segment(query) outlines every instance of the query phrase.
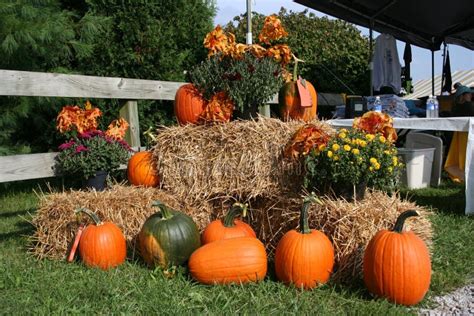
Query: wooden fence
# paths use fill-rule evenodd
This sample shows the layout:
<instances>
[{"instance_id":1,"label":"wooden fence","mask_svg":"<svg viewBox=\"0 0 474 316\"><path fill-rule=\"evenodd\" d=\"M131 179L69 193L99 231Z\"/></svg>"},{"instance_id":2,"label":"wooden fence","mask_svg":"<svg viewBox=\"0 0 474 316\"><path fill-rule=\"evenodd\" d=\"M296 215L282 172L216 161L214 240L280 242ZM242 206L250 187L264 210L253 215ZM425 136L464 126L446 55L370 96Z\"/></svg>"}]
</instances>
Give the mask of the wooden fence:
<instances>
[{"instance_id":1,"label":"wooden fence","mask_svg":"<svg viewBox=\"0 0 474 316\"><path fill-rule=\"evenodd\" d=\"M177 89L185 83L150 80L76 75L5 70L0 70L0 96L26 96L49 97L95 98L120 99L124 104L120 111L120 115L130 123L126 138L130 145L135 148L140 148L140 136L137 100L174 100ZM51 177L55 176L54 168L56 152L35 154L0 156L0 183L4 182ZM334 95L328 94L318 94L318 103L334 99ZM267 103L273 104L278 102L277 96Z\"/></svg>"}]
</instances>

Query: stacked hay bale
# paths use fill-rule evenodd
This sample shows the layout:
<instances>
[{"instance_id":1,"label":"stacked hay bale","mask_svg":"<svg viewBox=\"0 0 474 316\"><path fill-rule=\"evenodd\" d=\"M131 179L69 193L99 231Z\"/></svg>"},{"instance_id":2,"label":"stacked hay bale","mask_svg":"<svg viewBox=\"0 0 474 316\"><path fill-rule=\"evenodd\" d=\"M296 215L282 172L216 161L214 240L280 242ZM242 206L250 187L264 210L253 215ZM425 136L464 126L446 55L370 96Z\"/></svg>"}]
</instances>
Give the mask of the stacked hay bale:
<instances>
[{"instance_id":1,"label":"stacked hay bale","mask_svg":"<svg viewBox=\"0 0 474 316\"><path fill-rule=\"evenodd\" d=\"M237 121L222 125L206 126L190 126L165 128L160 131L154 151L162 184L161 188L146 188L117 185L102 193L75 191L49 194L42 197L39 210L32 223L37 227L33 251L40 257L64 258L78 223L73 211L77 206L87 207L95 211L105 220L111 220L122 228L132 249L134 249L134 240L145 219L156 211L150 206L152 200L159 200L192 216L202 230L211 220L222 216L234 201L249 203L250 211L248 222L252 225L260 239L264 242L271 257L278 241L285 232L297 227L299 210L301 206L303 171L301 162L284 159L283 151L295 131L305 123L298 122L285 123L278 120L261 118L257 121ZM337 282L348 281L360 276L363 250L372 236L380 229L391 228L398 214L408 209L418 210L422 216L407 221L407 229L412 229L430 245L431 239L431 228L427 211L409 202L401 201L396 195L390 196L380 192L367 192L366 199L354 203L323 198L324 206L314 205L309 210L311 228L323 230L333 242L336 258L336 268L333 280ZM335 132L324 122L314 121L330 133Z\"/></svg>"}]
</instances>

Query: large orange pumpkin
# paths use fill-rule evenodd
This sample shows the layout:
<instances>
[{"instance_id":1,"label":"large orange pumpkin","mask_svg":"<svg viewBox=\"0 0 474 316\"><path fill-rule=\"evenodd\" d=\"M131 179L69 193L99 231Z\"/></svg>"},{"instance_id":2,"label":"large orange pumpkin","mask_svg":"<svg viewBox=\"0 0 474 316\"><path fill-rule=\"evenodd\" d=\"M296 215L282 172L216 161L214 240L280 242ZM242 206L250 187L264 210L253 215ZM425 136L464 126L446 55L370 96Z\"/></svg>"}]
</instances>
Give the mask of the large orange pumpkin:
<instances>
[{"instance_id":1,"label":"large orange pumpkin","mask_svg":"<svg viewBox=\"0 0 474 316\"><path fill-rule=\"evenodd\" d=\"M158 173L155 162L153 160L152 153L148 151L136 152L129 160L127 168L127 176L130 183L137 186L142 185L146 187L155 187L159 185L159 178Z\"/></svg>"},{"instance_id":2,"label":"large orange pumpkin","mask_svg":"<svg viewBox=\"0 0 474 316\"><path fill-rule=\"evenodd\" d=\"M298 77L297 74L298 61L301 61L293 55L295 62L293 77L293 80L284 84L279 92L279 98L280 116L285 122L291 119L296 120L311 121L317 117L317 94L315 88L310 82L303 79L300 81L309 92L311 97L312 103L311 107L302 107L297 84Z\"/></svg>"},{"instance_id":3,"label":"large orange pumpkin","mask_svg":"<svg viewBox=\"0 0 474 316\"><path fill-rule=\"evenodd\" d=\"M75 212L81 212L85 213L94 221L94 225L88 225L83 231L79 243L79 252L82 259L86 266L91 267L97 267L105 270L119 265L125 261L126 255L126 241L124 236L120 229L114 224L110 222L102 222L96 214L85 208L80 208Z\"/></svg>"},{"instance_id":4,"label":"large orange pumpkin","mask_svg":"<svg viewBox=\"0 0 474 316\"><path fill-rule=\"evenodd\" d=\"M414 211L406 211L400 215L391 231L385 230L379 231L372 239L369 243L365 251L363 263L364 281L369 291L376 296L383 297L394 303L406 305L415 305L421 301L429 289L431 274L431 264L429 252L424 242L412 232L403 231L403 226L406 218L419 215Z\"/></svg>"},{"instance_id":5,"label":"large orange pumpkin","mask_svg":"<svg viewBox=\"0 0 474 316\"><path fill-rule=\"evenodd\" d=\"M216 220L210 223L205 229L202 234L201 241L203 245L212 242L223 239L227 239L239 237L252 237L256 238L256 234L254 230L246 223L242 221L234 218L241 214L244 218L247 210L247 206L241 203L235 203L226 215L223 220Z\"/></svg>"},{"instance_id":6,"label":"large orange pumpkin","mask_svg":"<svg viewBox=\"0 0 474 316\"><path fill-rule=\"evenodd\" d=\"M286 233L279 242L276 249L275 258L275 270L277 278L286 284L293 284L299 288L310 289L327 282L333 269L334 261L334 249L328 237L323 232L309 229L307 210L311 202L316 201L320 203L320 200L312 196L305 199L303 206L300 213L300 231L292 230Z\"/></svg>"},{"instance_id":7,"label":"large orange pumpkin","mask_svg":"<svg viewBox=\"0 0 474 316\"><path fill-rule=\"evenodd\" d=\"M188 263L190 273L194 279L201 283L208 284L218 284L245 283L263 280L267 271L267 258L264 245L258 239L251 237L241 237L237 238L219 240L205 245L197 249L191 256Z\"/></svg>"},{"instance_id":8,"label":"large orange pumpkin","mask_svg":"<svg viewBox=\"0 0 474 316\"><path fill-rule=\"evenodd\" d=\"M197 89L193 84L185 84L178 89L175 96L174 107L174 112L180 125L190 124L197 124L199 117L203 111L206 103L202 96Z\"/></svg>"}]
</instances>

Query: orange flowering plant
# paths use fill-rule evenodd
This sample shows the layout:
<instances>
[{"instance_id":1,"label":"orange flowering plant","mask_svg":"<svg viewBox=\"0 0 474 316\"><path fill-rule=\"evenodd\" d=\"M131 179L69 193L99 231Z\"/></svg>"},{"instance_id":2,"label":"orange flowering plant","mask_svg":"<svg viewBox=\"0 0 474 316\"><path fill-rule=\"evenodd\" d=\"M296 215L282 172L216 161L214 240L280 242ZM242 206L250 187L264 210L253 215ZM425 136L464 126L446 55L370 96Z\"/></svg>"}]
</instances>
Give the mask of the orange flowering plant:
<instances>
[{"instance_id":1,"label":"orange flowering plant","mask_svg":"<svg viewBox=\"0 0 474 316\"><path fill-rule=\"evenodd\" d=\"M122 164L126 163L132 150L128 144L123 138L128 127L128 123L122 118L112 121L105 132L98 129L98 119L102 114L100 110L94 107L87 101L84 109L78 106L64 106L57 117L57 128L61 134L65 135L68 140L59 146L60 151L56 158L58 172L69 174L79 175L87 179L95 175L97 171L105 171L109 172L117 169Z\"/></svg>"},{"instance_id":2,"label":"orange flowering plant","mask_svg":"<svg viewBox=\"0 0 474 316\"><path fill-rule=\"evenodd\" d=\"M350 130L342 129L333 134L326 130L313 124L306 124L297 131L285 149L285 155L290 158L304 160L305 168L305 185L307 189L326 192L330 188L345 188L357 186L362 183L374 188L384 190L393 190L398 182L403 165L398 160L397 150L394 144L396 134L391 122L391 117L385 114L368 114L354 123L354 128ZM374 124L370 124L373 119Z\"/></svg>"},{"instance_id":3,"label":"orange flowering plant","mask_svg":"<svg viewBox=\"0 0 474 316\"><path fill-rule=\"evenodd\" d=\"M286 69L292 58L291 50L288 45L281 43L281 39L288 36L276 14L267 17L258 38L259 43L250 45L235 42L235 35L222 29L219 25L204 38L204 47L208 49L208 58L189 72L191 81L200 91L208 102L207 117L213 112L226 112L229 107L229 100L236 109L242 113L249 112L253 115L257 112L258 108L274 96L283 84L289 73ZM218 99L213 96L220 94Z\"/></svg>"}]
</instances>

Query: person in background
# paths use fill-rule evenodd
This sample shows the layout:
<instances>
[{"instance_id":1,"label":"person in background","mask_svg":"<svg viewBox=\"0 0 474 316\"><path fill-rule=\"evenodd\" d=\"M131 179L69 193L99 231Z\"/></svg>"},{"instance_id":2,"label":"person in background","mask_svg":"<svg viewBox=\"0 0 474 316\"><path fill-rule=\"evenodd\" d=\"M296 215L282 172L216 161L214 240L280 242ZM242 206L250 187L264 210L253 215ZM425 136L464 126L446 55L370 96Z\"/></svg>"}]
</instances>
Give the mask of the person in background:
<instances>
[{"instance_id":1,"label":"person in background","mask_svg":"<svg viewBox=\"0 0 474 316\"><path fill-rule=\"evenodd\" d=\"M474 104L472 100L472 95L474 92L474 90L466 86L462 85L457 85L455 96L455 103L453 107L451 112L452 116L474 116Z\"/></svg>"}]
</instances>

